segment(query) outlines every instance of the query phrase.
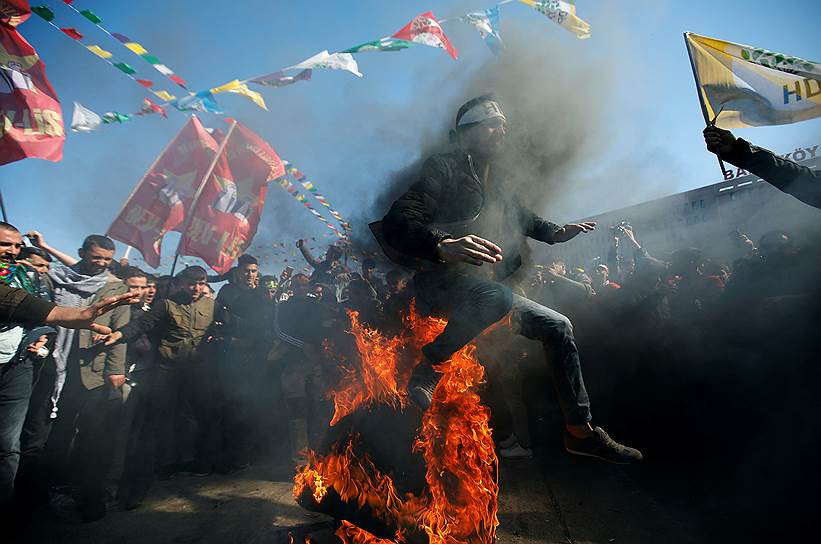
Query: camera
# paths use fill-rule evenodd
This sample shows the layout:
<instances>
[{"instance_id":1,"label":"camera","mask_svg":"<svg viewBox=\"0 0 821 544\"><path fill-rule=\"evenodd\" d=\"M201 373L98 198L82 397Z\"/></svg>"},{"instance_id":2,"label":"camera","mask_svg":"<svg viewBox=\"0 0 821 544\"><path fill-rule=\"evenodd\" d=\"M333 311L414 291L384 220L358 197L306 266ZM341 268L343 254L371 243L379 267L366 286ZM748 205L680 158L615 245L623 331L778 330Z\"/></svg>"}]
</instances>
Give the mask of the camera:
<instances>
[{"instance_id":1,"label":"camera","mask_svg":"<svg viewBox=\"0 0 821 544\"><path fill-rule=\"evenodd\" d=\"M632 227L628 221L622 221L615 225L610 227L610 230L613 235L618 235L622 233L626 229L632 229Z\"/></svg>"}]
</instances>

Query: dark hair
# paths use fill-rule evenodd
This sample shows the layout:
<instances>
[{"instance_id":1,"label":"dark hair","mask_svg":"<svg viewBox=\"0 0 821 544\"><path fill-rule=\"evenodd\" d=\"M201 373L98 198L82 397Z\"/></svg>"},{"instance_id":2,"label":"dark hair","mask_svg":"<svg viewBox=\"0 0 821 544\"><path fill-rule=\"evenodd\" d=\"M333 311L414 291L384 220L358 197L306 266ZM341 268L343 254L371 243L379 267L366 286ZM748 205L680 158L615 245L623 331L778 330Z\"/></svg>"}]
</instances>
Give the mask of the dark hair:
<instances>
[{"instance_id":1,"label":"dark hair","mask_svg":"<svg viewBox=\"0 0 821 544\"><path fill-rule=\"evenodd\" d=\"M83 251L89 251L95 246L101 249L111 251L115 250L114 242L106 236L93 234L86 237L83 242L82 247Z\"/></svg>"},{"instance_id":2,"label":"dark hair","mask_svg":"<svg viewBox=\"0 0 821 544\"><path fill-rule=\"evenodd\" d=\"M243 254L237 259L238 266L251 265L258 265L259 263L257 258L251 255L247 254Z\"/></svg>"},{"instance_id":3,"label":"dark hair","mask_svg":"<svg viewBox=\"0 0 821 544\"><path fill-rule=\"evenodd\" d=\"M326 259L338 260L343 256L343 252L342 248L336 245L331 245L328 249L326 253Z\"/></svg>"},{"instance_id":4,"label":"dark hair","mask_svg":"<svg viewBox=\"0 0 821 544\"><path fill-rule=\"evenodd\" d=\"M363 260L362 265L362 269L375 269L376 267L376 263L374 259L372 258L367 258Z\"/></svg>"},{"instance_id":5,"label":"dark hair","mask_svg":"<svg viewBox=\"0 0 821 544\"><path fill-rule=\"evenodd\" d=\"M155 275L150 273L145 272L145 276L147 279L148 284L152 284L152 283L156 284L159 278Z\"/></svg>"},{"instance_id":6,"label":"dark hair","mask_svg":"<svg viewBox=\"0 0 821 544\"><path fill-rule=\"evenodd\" d=\"M15 226L11 224L6 222L0 221L0 229L5 230L13 231L14 232L19 232L19 230Z\"/></svg>"},{"instance_id":7,"label":"dark hair","mask_svg":"<svg viewBox=\"0 0 821 544\"><path fill-rule=\"evenodd\" d=\"M140 277L148 279L148 274L142 270L137 267L133 266L127 266L122 268L119 275L120 279L124 282L128 279L133 278L140 278Z\"/></svg>"},{"instance_id":8,"label":"dark hair","mask_svg":"<svg viewBox=\"0 0 821 544\"><path fill-rule=\"evenodd\" d=\"M52 262L53 260L50 254L44 250L40 248L31 246L27 246L22 248L18 257L20 259L26 259L31 256L34 255L38 256L48 262Z\"/></svg>"},{"instance_id":9,"label":"dark hair","mask_svg":"<svg viewBox=\"0 0 821 544\"><path fill-rule=\"evenodd\" d=\"M207 274L204 268L200 266L195 265L185 268L174 276L179 280L194 282L205 281L207 280Z\"/></svg>"}]
</instances>

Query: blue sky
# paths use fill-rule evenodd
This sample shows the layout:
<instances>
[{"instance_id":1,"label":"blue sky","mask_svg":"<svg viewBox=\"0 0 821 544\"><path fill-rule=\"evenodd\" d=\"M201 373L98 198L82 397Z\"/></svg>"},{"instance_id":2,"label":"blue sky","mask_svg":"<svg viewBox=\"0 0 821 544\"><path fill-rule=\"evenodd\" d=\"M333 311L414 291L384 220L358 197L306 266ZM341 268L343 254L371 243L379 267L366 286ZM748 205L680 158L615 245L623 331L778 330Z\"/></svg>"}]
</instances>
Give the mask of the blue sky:
<instances>
[{"instance_id":1,"label":"blue sky","mask_svg":"<svg viewBox=\"0 0 821 544\"><path fill-rule=\"evenodd\" d=\"M313 80L282 89L261 89L270 111L266 113L236 94L217 96L223 110L262 135L283 156L299 166L344 216L372 218L385 211L369 207L391 174L414 161L431 136L442 130L465 91L465 83L500 62L518 62L520 50L541 57L531 76L546 88L561 80L563 90L573 85L563 79L583 72L587 98L593 97L590 142L567 175L581 180L578 195L566 185L549 206L537 210L560 222L711 183L721 178L714 157L705 151L700 135L703 124L682 36L685 30L813 59L821 59L818 2L602 1L577 0L578 15L592 24L592 38L583 42L523 4L515 3L501 6L501 38L516 43L516 49L495 60L472 27L457 22L445 23L445 29L461 56L455 63L444 51L421 46L397 53L371 53L358 56L362 80L343 72L315 72ZM77 0L74 5L93 10L110 30L132 37L185 79L195 91L292 65L324 49L335 51L390 34L426 10L443 19L491 6L489 1L406 0L398 3L381 0L298 2L242 0L231 3L195 0L120 2ZM72 251L86 234L105 231L135 183L187 119L182 113L170 110L168 120L155 116L85 134L68 133L62 163L30 159L0 167L0 180L11 222L23 229L40 229L53 245ZM34 16L19 29L41 55L69 123L74 100L97 112L136 110L146 94L136 84ZM271 187L256 248L300 235L319 237L327 230L278 187ZM755 143L783 153L821 142L821 119L797 124L735 131ZM55 0L44 1L59 15L55 23L79 28L88 42L99 44L141 70L140 75L159 83L161 75ZM573 119L562 119L551 138L562 140L562 127L573 125ZM222 125L218 116L202 115L207 126ZM168 238L163 253L173 253L176 238ZM607 173L618 172L617 188ZM554 74L550 59L561 57ZM569 64L578 69L570 74L563 69Z\"/></svg>"}]
</instances>

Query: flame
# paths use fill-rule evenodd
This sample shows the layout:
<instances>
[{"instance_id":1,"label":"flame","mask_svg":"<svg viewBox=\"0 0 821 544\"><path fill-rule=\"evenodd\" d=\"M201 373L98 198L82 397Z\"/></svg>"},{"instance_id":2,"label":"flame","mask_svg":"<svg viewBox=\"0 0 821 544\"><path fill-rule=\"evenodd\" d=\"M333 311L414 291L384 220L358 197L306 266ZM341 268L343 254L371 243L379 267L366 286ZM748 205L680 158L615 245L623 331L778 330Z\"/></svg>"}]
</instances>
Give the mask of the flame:
<instances>
[{"instance_id":1,"label":"flame","mask_svg":"<svg viewBox=\"0 0 821 544\"><path fill-rule=\"evenodd\" d=\"M434 368L444 374L435 391L432 406L423 416L421 430L412 447L425 459L428 491L419 497L409 493L401 497L389 475L382 473L366 455L358 456L355 451L356 436L337 442L324 457L308 451L309 463L297 471L293 495L300 498L307 488L318 505L332 488L345 503L369 507L371 514L397 530L393 540L381 539L345 521L335 534L346 544L403 544L409 532L427 535L431 544L490 544L494 542L498 523L498 464L489 427L489 410L481 404L475 389L484 380L484 369L475 357L475 347L470 344ZM332 392L335 410L331 425L367 403L386 403L394 407L405 407L407 403L406 385L411 370L422 358L420 349L441 333L447 322L441 319L420 317L412 306L404 321L408 331L396 337L388 337L360 323L356 312L350 312L351 328L361 360L359 373L349 369Z\"/></svg>"},{"instance_id":2,"label":"flame","mask_svg":"<svg viewBox=\"0 0 821 544\"><path fill-rule=\"evenodd\" d=\"M337 386L330 390L329 397L333 398L335 409L330 425L334 426L337 422L366 403L385 403L395 408L400 407L404 408L407 403L406 385L412 368L404 364L402 348L405 342L402 337L387 337L381 334L375 329L368 328L360 322L358 311L347 311L351 321L351 333L354 337L361 362L358 371L351 368L344 368L345 374Z\"/></svg>"}]
</instances>

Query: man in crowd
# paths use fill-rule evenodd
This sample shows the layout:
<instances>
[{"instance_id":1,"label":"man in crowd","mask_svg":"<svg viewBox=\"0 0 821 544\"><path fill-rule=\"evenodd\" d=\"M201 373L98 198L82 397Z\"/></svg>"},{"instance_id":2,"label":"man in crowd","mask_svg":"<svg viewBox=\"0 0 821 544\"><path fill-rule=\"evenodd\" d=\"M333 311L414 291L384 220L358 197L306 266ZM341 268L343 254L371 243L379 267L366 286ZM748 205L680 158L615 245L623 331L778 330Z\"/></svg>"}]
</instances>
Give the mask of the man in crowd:
<instances>
[{"instance_id":1,"label":"man in crowd","mask_svg":"<svg viewBox=\"0 0 821 544\"><path fill-rule=\"evenodd\" d=\"M328 249L323 260L319 260L312 255L305 244L305 240L300 239L296 241L296 246L300 251L307 262L313 268L313 272L310 277L310 283L320 283L326 285L334 285L334 281L337 274L344 268L340 260L343 254L341 248L336 245L331 245Z\"/></svg>"},{"instance_id":2,"label":"man in crowd","mask_svg":"<svg viewBox=\"0 0 821 544\"><path fill-rule=\"evenodd\" d=\"M816 171L785 158L780 157L765 149L753 145L741 138L737 138L729 131L713 126L708 126L703 133L708 150L734 165L755 174L784 192L792 195L803 202L817 208L821 208L821 171Z\"/></svg>"},{"instance_id":3,"label":"man in crowd","mask_svg":"<svg viewBox=\"0 0 821 544\"><path fill-rule=\"evenodd\" d=\"M216 429L217 441L223 446L216 449L219 453L218 470L225 472L246 467L251 458L252 428L251 422L254 400L260 400L256 394L260 385L258 379L266 351L264 314L268 301L265 290L259 287L259 264L255 257L245 254L238 259L238 265L231 282L221 287L215 305L215 321L219 323L217 351L219 355L214 367L220 386L215 401Z\"/></svg>"},{"instance_id":4,"label":"man in crowd","mask_svg":"<svg viewBox=\"0 0 821 544\"><path fill-rule=\"evenodd\" d=\"M53 412L58 417L47 446L54 460L53 466L74 485L81 517L85 522L102 518L106 512L108 476L113 454L111 435L116 427L121 407L122 387L126 379L126 347L122 345L107 348L95 342L90 331L75 332L62 327L58 332L55 350L57 381L52 399L55 404ZM78 307L92 305L108 297L126 293L125 285L108 271L116 248L113 241L102 235L88 235L78 251L80 259L74 265L56 264L49 270L55 289L55 303ZM112 328L122 327L129 321L130 309L122 307L100 318L100 324ZM41 247L62 261L59 252L43 244L40 236Z\"/></svg>"},{"instance_id":5,"label":"man in crowd","mask_svg":"<svg viewBox=\"0 0 821 544\"><path fill-rule=\"evenodd\" d=\"M149 312L110 335L106 341L107 346L132 342L147 334L158 337L158 369L154 388L156 392L156 409L162 415L157 440L163 447L159 453L160 477L169 478L182 467L202 476L210 472L211 458L209 429L211 414L211 398L212 378L201 351L213 322L215 301L205 295L207 288L207 274L201 266L189 266L175 276L176 291L153 306Z\"/></svg>"},{"instance_id":6,"label":"man in crowd","mask_svg":"<svg viewBox=\"0 0 821 544\"><path fill-rule=\"evenodd\" d=\"M48 355L45 347L49 336L56 332L51 327L36 327L29 329L14 321L1 321L0 326L0 507L9 503L13 497L14 483L20 459L20 436L27 412L34 379L35 363ZM0 221L0 283L6 287L21 288L29 295L38 295L35 284L28 276L24 267L16 262L22 246L22 236L14 226Z\"/></svg>"},{"instance_id":7,"label":"man in crowd","mask_svg":"<svg viewBox=\"0 0 821 544\"><path fill-rule=\"evenodd\" d=\"M527 237L551 244L568 241L579 234L595 229L595 223L556 225L539 217L510 196L511 190L494 160L501 149L507 129L506 118L497 102L485 95L469 101L460 108L456 116L454 136L458 149L451 153L432 156L424 165L419 180L395 202L383 220L383 230L387 243L400 252L431 263L427 270L417 273L414 280L417 294L430 308L446 313L449 319L446 329L422 350L426 357L415 370L408 386L410 397L423 409L430 406L439 377L431 365L443 362L488 327L512 311L512 319L520 334L542 342L547 352L545 363L551 366L566 426L565 445L568 452L625 464L642 459L640 451L617 444L599 427L591 426L590 404L582 377L571 321L559 313L518 295L500 281L512 275L522 262L521 249Z\"/></svg>"}]
</instances>

